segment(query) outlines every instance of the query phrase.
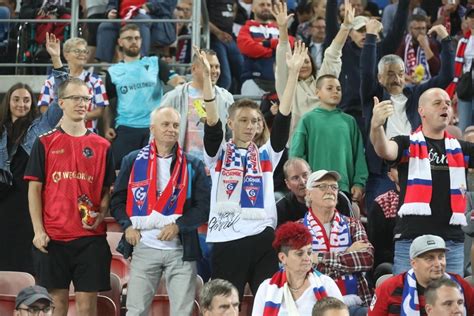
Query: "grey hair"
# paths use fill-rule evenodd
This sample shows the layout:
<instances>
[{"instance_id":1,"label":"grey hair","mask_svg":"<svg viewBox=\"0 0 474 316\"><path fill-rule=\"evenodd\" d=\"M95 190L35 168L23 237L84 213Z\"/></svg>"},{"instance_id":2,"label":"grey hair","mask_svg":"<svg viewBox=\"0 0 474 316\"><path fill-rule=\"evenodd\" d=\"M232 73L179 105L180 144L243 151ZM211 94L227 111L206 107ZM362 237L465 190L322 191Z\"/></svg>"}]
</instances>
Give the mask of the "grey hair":
<instances>
[{"instance_id":1,"label":"grey hair","mask_svg":"<svg viewBox=\"0 0 474 316\"><path fill-rule=\"evenodd\" d=\"M398 64L402 65L403 69L405 68L404 63L404 62L398 55L392 54L388 54L390 55L386 55L381 58L378 64L378 72L379 74L383 73L385 64L386 65L394 64Z\"/></svg>"},{"instance_id":2,"label":"grey hair","mask_svg":"<svg viewBox=\"0 0 474 316\"><path fill-rule=\"evenodd\" d=\"M152 125L153 124L155 120L157 115L162 111L166 109L172 109L178 116L181 121L181 115L179 111L174 108L170 106L158 106L151 112L150 117L150 125Z\"/></svg>"},{"instance_id":3,"label":"grey hair","mask_svg":"<svg viewBox=\"0 0 474 316\"><path fill-rule=\"evenodd\" d=\"M221 295L227 297L231 295L233 290L238 294L238 290L233 284L226 280L220 279L214 279L204 284L204 285L201 291L199 300L200 306L203 310L209 310L211 307L212 301L215 296Z\"/></svg>"},{"instance_id":4,"label":"grey hair","mask_svg":"<svg viewBox=\"0 0 474 316\"><path fill-rule=\"evenodd\" d=\"M73 37L75 38L71 38L65 41L63 47L64 52L68 52L78 45L83 45L87 47L87 43L85 39L77 37Z\"/></svg>"}]
</instances>

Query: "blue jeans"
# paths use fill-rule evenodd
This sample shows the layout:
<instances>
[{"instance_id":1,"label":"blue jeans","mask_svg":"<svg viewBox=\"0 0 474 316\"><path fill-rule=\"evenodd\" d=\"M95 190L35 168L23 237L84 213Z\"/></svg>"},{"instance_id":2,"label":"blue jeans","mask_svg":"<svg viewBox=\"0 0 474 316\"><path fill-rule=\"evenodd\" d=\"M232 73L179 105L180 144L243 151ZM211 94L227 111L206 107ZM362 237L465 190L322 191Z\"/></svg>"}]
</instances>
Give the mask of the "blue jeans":
<instances>
[{"instance_id":1,"label":"blue jeans","mask_svg":"<svg viewBox=\"0 0 474 316\"><path fill-rule=\"evenodd\" d=\"M376 197L390 190L395 189L395 184L388 178L386 170L381 175L370 173L366 185L366 190L365 197L366 209L369 214L373 203Z\"/></svg>"},{"instance_id":2,"label":"blue jeans","mask_svg":"<svg viewBox=\"0 0 474 316\"><path fill-rule=\"evenodd\" d=\"M210 45L211 49L215 51L220 64L221 71L220 76L218 80L217 85L227 90L231 88L232 81L233 77L237 81L235 87L237 91L233 91L236 93L240 93L240 80L243 62L243 58L237 46L235 39L230 42L226 43L221 41L215 36L211 36L211 41Z\"/></svg>"},{"instance_id":3,"label":"blue jeans","mask_svg":"<svg viewBox=\"0 0 474 316\"><path fill-rule=\"evenodd\" d=\"M349 312L350 316L366 316L368 312L368 308L363 306L350 306L349 308Z\"/></svg>"},{"instance_id":4,"label":"blue jeans","mask_svg":"<svg viewBox=\"0 0 474 316\"><path fill-rule=\"evenodd\" d=\"M3 22L1 23L0 24L0 44L5 41L8 41L8 36L10 28L10 23L8 22ZM3 6L0 6L0 19L10 19L10 11L7 7Z\"/></svg>"},{"instance_id":5,"label":"blue jeans","mask_svg":"<svg viewBox=\"0 0 474 316\"><path fill-rule=\"evenodd\" d=\"M464 243L449 240L445 241L446 247L450 250L446 252L446 272L454 273L463 276L464 274ZM412 240L399 240L395 242L393 273L394 275L402 273L407 271L411 268L409 254L409 250Z\"/></svg>"},{"instance_id":6,"label":"blue jeans","mask_svg":"<svg viewBox=\"0 0 474 316\"><path fill-rule=\"evenodd\" d=\"M458 99L458 114L459 122L458 126L461 130L463 132L469 126L473 123L473 116L474 98L471 98L471 100L464 100Z\"/></svg>"}]
</instances>

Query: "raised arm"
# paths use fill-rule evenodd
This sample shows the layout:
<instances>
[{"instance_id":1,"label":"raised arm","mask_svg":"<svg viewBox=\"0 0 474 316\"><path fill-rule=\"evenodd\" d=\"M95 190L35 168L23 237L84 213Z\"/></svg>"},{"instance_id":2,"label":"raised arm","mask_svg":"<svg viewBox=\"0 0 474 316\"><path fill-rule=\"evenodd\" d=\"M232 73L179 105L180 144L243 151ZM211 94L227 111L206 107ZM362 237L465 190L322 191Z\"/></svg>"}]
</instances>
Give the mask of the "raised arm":
<instances>
[{"instance_id":1,"label":"raised arm","mask_svg":"<svg viewBox=\"0 0 474 316\"><path fill-rule=\"evenodd\" d=\"M399 46L403 38L406 29L408 14L408 9L410 0L399 0L398 6L395 15L394 22L395 22L387 33L386 37L382 40L381 45L381 52L380 57L388 54L394 54Z\"/></svg>"},{"instance_id":2,"label":"raised arm","mask_svg":"<svg viewBox=\"0 0 474 316\"><path fill-rule=\"evenodd\" d=\"M286 78L288 78L288 68L286 64L286 54L291 53L291 49L289 41L288 32L288 23L289 19L293 16L293 14L287 15L287 6L285 2L281 2L273 6L272 12L279 29L279 41L278 45L276 49L276 62L275 79L276 77L275 85L278 96L280 97L283 95L285 88Z\"/></svg>"},{"instance_id":3,"label":"raised arm","mask_svg":"<svg viewBox=\"0 0 474 316\"><path fill-rule=\"evenodd\" d=\"M339 29L338 20L337 18L338 14L338 0L327 0L326 15L326 35L324 43L325 43L324 47L328 47L335 37Z\"/></svg>"},{"instance_id":4,"label":"raised arm","mask_svg":"<svg viewBox=\"0 0 474 316\"><path fill-rule=\"evenodd\" d=\"M390 100L379 102L378 98L374 96L374 101L373 114L371 124L370 135L370 139L378 156L386 160L392 161L397 158L398 150L398 144L395 142L388 139L385 133L384 125L388 117L392 115L394 111L392 103Z\"/></svg>"}]
</instances>

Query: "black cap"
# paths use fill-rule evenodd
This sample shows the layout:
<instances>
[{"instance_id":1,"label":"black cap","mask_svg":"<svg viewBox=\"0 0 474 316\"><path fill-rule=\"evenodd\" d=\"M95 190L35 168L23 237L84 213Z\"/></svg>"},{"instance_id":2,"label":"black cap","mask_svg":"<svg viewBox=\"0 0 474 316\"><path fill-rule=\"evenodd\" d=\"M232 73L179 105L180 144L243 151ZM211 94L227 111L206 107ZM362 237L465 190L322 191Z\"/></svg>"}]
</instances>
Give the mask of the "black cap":
<instances>
[{"instance_id":1,"label":"black cap","mask_svg":"<svg viewBox=\"0 0 474 316\"><path fill-rule=\"evenodd\" d=\"M46 300L52 303L52 299L48 292L44 287L38 286L34 285L36 286L32 286L22 289L19 293L16 298L15 308L18 309L18 307L22 304L29 306L39 300L42 299Z\"/></svg>"}]
</instances>

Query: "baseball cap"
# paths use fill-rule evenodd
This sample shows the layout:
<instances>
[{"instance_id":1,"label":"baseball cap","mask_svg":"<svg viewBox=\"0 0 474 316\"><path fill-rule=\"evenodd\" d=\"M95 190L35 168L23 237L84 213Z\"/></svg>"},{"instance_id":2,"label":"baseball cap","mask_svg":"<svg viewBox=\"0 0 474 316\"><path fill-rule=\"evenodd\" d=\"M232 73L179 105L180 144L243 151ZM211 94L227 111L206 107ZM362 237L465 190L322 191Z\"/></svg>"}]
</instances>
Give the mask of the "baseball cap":
<instances>
[{"instance_id":1,"label":"baseball cap","mask_svg":"<svg viewBox=\"0 0 474 316\"><path fill-rule=\"evenodd\" d=\"M23 289L19 292L16 298L15 306L16 310L22 304L28 306L41 299L44 299L52 303L53 301L47 290L43 287L34 285L36 286L31 286Z\"/></svg>"},{"instance_id":2,"label":"baseball cap","mask_svg":"<svg viewBox=\"0 0 474 316\"><path fill-rule=\"evenodd\" d=\"M341 177L340 176L338 172L334 171L328 171L323 169L312 173L308 178L306 185L307 190L308 189L311 189L314 182L319 180L326 176L326 175L330 175L334 177L336 181L339 181Z\"/></svg>"},{"instance_id":3,"label":"baseball cap","mask_svg":"<svg viewBox=\"0 0 474 316\"><path fill-rule=\"evenodd\" d=\"M450 251L446 247L445 241L441 237L433 235L423 235L414 239L410 247L409 253L410 255L410 259L414 259L420 255L433 250L441 250Z\"/></svg>"},{"instance_id":4,"label":"baseball cap","mask_svg":"<svg viewBox=\"0 0 474 316\"><path fill-rule=\"evenodd\" d=\"M364 16L356 16L353 21L353 28L354 30L358 30L362 28L363 27L365 27L369 20L369 18Z\"/></svg>"}]
</instances>

